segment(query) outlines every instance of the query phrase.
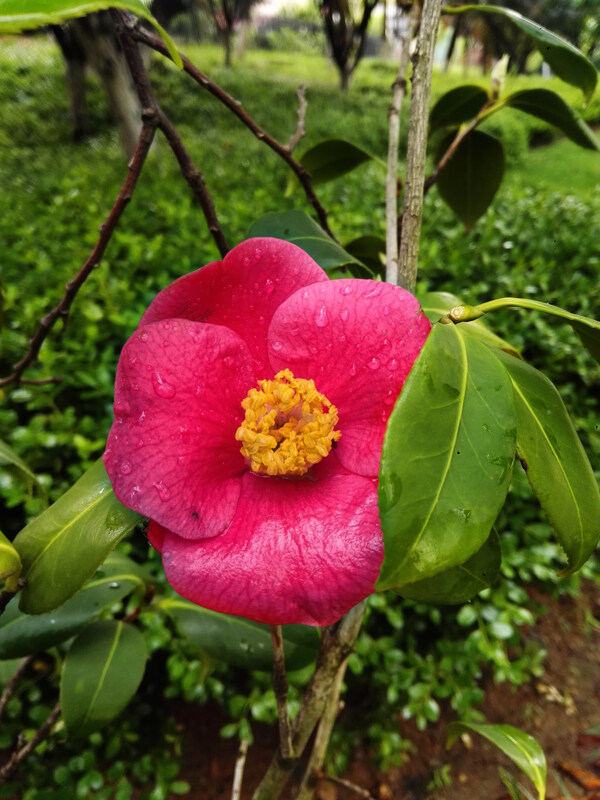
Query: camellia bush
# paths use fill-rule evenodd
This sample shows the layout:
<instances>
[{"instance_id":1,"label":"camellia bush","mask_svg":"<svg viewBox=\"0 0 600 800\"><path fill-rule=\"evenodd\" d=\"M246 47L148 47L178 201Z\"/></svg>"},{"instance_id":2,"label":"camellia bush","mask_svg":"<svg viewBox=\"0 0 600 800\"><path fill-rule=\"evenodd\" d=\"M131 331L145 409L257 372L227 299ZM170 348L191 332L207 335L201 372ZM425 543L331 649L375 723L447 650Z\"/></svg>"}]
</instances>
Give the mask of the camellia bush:
<instances>
[{"instance_id":1,"label":"camellia bush","mask_svg":"<svg viewBox=\"0 0 600 800\"><path fill-rule=\"evenodd\" d=\"M250 670L272 671L280 737L279 747L253 795L255 800L279 798L299 764L303 764L297 798L312 798L338 710L344 672L360 629L367 596L388 590L419 603L462 604L493 584L500 571L503 544L493 526L504 505L516 462L520 462L564 553L564 576L577 572L593 552L600 533L600 495L592 469L556 387L481 319L499 309L551 316L572 326L592 358L600 359L600 322L540 301L517 297L483 298L474 306L445 291L415 297L423 198L432 185L468 230L492 203L505 169L502 143L478 125L506 107L517 108L559 128L576 145L600 151L600 144L585 122L556 94L543 88L504 93L502 60L496 67L490 92L476 85L454 88L429 108L433 50L442 7L440 0L414 2L390 102L386 194L386 242L370 234L366 208L364 236L342 246L335 238L314 186L340 177L372 157L356 143L330 138L296 158L293 153L304 132L305 97L300 92L297 130L285 146L268 134L220 87L178 52L160 25L156 35L135 16L154 22L142 2L0 0L0 33L14 33L112 7L109 12L141 104L140 136L125 178L89 257L67 286L61 302L42 319L26 353L0 386L22 382L57 320L65 319L80 287L99 263L132 194L158 130L164 135L198 201L222 258L166 286L151 302L122 351L116 371L113 421L103 458L11 541L1 538L0 660L20 659L60 645L60 699L26 744L20 740L0 774L5 782L38 744L59 729L71 738L88 736L117 717L137 693L149 654L137 623L140 613L169 619L210 657ZM139 52L140 43L164 55L225 106L291 168L290 193L302 187L315 217L299 209L257 217L246 240L230 248L202 175L155 96ZM573 46L509 9L491 5L443 8L444 13L502 14L531 38L555 74L591 97L598 81L595 67ZM533 738L511 726L454 722L448 730L449 745L468 729L481 734L506 752L533 782L539 799L545 796L546 766L543 752ZM170 591L146 569L114 549L139 524L161 556ZM398 170L399 122L410 58L412 70L406 175L400 184ZM311 676L295 715L289 714L287 670L311 669ZM240 797L248 741L242 738L231 797ZM2 711L23 675L17 664L0 703ZM0 458L28 474L28 467L3 443ZM128 613L109 614L116 601L129 598ZM435 165L426 176L428 155Z\"/></svg>"}]
</instances>

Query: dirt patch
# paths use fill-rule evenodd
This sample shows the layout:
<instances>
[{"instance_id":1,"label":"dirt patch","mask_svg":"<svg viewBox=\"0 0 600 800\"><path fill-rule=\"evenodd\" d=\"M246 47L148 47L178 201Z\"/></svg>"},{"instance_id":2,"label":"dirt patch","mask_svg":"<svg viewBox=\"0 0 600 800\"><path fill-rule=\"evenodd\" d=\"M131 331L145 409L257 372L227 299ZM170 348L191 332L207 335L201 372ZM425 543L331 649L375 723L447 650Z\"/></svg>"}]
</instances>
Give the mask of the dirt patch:
<instances>
[{"instance_id":1,"label":"dirt patch","mask_svg":"<svg viewBox=\"0 0 600 800\"><path fill-rule=\"evenodd\" d=\"M557 601L538 595L532 598L548 607L548 614L540 618L532 636L539 640L547 652L545 676L517 689L509 685L486 682L486 697L481 709L489 722L513 724L534 735L543 747L548 761L548 800L568 800L600 798L600 780L595 790L593 782L600 776L600 735L587 733L593 727L600 727L600 587L589 582L584 584L580 598L564 597ZM502 765L520 778L518 771L498 750L479 737L473 736L468 747L459 740L449 752L445 748L445 724L453 719L452 711L444 710L440 724L420 733L412 723L403 724L402 735L413 742L416 752L402 769L393 769L384 775L374 767L366 749L355 752L351 766L343 777L366 790L377 800L510 800L498 776L498 766ZM209 707L200 709L182 705L173 709L185 734L184 768L181 777L192 784L191 800L230 800L237 743L219 738L218 731L225 721L217 709ZM267 726L255 725L253 729L256 739L249 751L245 769L243 800L247 799L265 771L276 746L276 732ZM318 792L319 800L356 800L359 794L322 780ZM284 796L293 799L294 793L291 787ZM579 781L575 780L576 770L583 771ZM446 777L451 780L451 786L442 786Z\"/></svg>"}]
</instances>

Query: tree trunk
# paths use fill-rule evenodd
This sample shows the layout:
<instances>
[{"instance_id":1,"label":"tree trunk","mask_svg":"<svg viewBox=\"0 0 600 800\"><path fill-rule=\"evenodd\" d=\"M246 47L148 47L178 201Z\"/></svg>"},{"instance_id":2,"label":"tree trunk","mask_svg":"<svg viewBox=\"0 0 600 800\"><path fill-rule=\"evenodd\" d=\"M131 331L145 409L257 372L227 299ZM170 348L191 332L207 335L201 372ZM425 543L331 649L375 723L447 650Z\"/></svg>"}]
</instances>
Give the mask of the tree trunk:
<instances>
[{"instance_id":1,"label":"tree trunk","mask_svg":"<svg viewBox=\"0 0 600 800\"><path fill-rule=\"evenodd\" d=\"M340 69L340 87L341 91L346 92L349 90L350 83L351 77L351 72L346 66Z\"/></svg>"},{"instance_id":2,"label":"tree trunk","mask_svg":"<svg viewBox=\"0 0 600 800\"><path fill-rule=\"evenodd\" d=\"M85 137L88 131L88 121L85 80L85 54L70 28L58 26L52 26L52 30L63 55L65 62L66 79L69 102L69 114L73 139L78 141Z\"/></svg>"},{"instance_id":3,"label":"tree trunk","mask_svg":"<svg viewBox=\"0 0 600 800\"><path fill-rule=\"evenodd\" d=\"M231 55L232 45L232 34L229 28L225 28L223 32L223 40L224 44L225 56L224 65L228 68L230 68L232 63Z\"/></svg>"}]
</instances>

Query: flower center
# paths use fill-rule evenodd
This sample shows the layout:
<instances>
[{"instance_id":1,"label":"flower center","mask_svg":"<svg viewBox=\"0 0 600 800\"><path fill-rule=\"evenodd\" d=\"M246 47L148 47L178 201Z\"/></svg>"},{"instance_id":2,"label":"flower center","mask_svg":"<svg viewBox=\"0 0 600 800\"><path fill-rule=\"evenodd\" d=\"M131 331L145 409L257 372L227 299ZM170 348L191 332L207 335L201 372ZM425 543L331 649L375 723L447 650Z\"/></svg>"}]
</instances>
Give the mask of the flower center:
<instances>
[{"instance_id":1,"label":"flower center","mask_svg":"<svg viewBox=\"0 0 600 800\"><path fill-rule=\"evenodd\" d=\"M251 388L242 403L245 413L245 420L236 431L235 438L242 443L241 451L253 471L271 476L282 475L297 476L304 475L310 468L328 455L334 442L340 438L341 432L333 429L338 422L338 411L325 396L317 391L313 380L297 379L289 369L283 369L271 380L258 380L259 389Z\"/></svg>"}]
</instances>

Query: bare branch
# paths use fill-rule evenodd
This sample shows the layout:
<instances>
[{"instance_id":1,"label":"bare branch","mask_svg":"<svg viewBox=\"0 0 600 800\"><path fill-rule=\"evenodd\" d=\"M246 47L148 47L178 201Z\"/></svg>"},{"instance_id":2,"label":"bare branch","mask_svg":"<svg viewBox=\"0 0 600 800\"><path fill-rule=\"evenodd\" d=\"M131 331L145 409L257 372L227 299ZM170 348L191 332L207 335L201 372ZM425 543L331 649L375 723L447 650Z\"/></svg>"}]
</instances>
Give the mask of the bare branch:
<instances>
[{"instance_id":1,"label":"bare branch","mask_svg":"<svg viewBox=\"0 0 600 800\"><path fill-rule=\"evenodd\" d=\"M12 374L0 380L0 388L21 379L23 373L38 356L41 347L53 326L59 318L66 319L75 296L94 268L98 267L117 224L131 198L132 194L153 140L159 119L153 109L146 109L143 113L143 125L134 154L128 166L128 173L110 212L105 221L100 227L100 236L88 258L73 279L66 284L66 291L59 303L40 320L37 330L30 342L28 352L15 366Z\"/></svg>"},{"instance_id":2,"label":"bare branch","mask_svg":"<svg viewBox=\"0 0 600 800\"><path fill-rule=\"evenodd\" d=\"M372 794L367 790L345 779L330 775L329 775L322 771L319 771L316 776L326 780L352 792L365 800L375 800Z\"/></svg>"},{"instance_id":3,"label":"bare branch","mask_svg":"<svg viewBox=\"0 0 600 800\"><path fill-rule=\"evenodd\" d=\"M186 56L180 53L184 69L197 83L208 91L224 105L259 139L279 155L292 170L302 185L308 200L315 210L321 226L330 236L334 238L327 222L327 212L318 199L314 191L309 174L303 166L294 159L287 146L280 143L263 130L243 109L240 102L235 99L192 64ZM132 24L128 29L132 38L154 49L169 59L170 55L163 41L157 36L136 24Z\"/></svg>"},{"instance_id":4,"label":"bare branch","mask_svg":"<svg viewBox=\"0 0 600 800\"><path fill-rule=\"evenodd\" d=\"M418 266L419 244L422 216L429 107L434 47L436 39L442 4L442 0L423 0L419 33L415 52L413 56L413 67L412 88L406 173L399 257L399 283L406 289L414 292Z\"/></svg>"},{"instance_id":5,"label":"bare branch","mask_svg":"<svg viewBox=\"0 0 600 800\"><path fill-rule=\"evenodd\" d=\"M277 704L281 755L283 759L293 758L290 723L287 704L288 686L283 645L282 630L280 625L271 625L271 631L273 658L273 686Z\"/></svg>"},{"instance_id":6,"label":"bare branch","mask_svg":"<svg viewBox=\"0 0 600 800\"><path fill-rule=\"evenodd\" d=\"M305 134L305 120L308 103L305 96L307 85L301 85L296 92L296 96L298 100L297 121L297 128L291 136L287 145L287 150L291 153Z\"/></svg>"},{"instance_id":7,"label":"bare branch","mask_svg":"<svg viewBox=\"0 0 600 800\"><path fill-rule=\"evenodd\" d=\"M14 693L17 684L33 659L33 654L23 659L15 672L5 687L0 698L0 719L2 716L5 708L8 702Z\"/></svg>"},{"instance_id":8,"label":"bare branch","mask_svg":"<svg viewBox=\"0 0 600 800\"><path fill-rule=\"evenodd\" d=\"M410 46L419 22L421 9L419 4L415 2L411 10L406 32L401 41L401 52L397 76L392 88L392 99L389 109L388 155L387 164L386 193L386 281L395 285L398 283L398 228L397 224L398 216L398 158L400 123L402 103L406 90L406 75L410 54Z\"/></svg>"},{"instance_id":9,"label":"bare branch","mask_svg":"<svg viewBox=\"0 0 600 800\"><path fill-rule=\"evenodd\" d=\"M22 747L15 750L7 762L0 770L0 787L10 777L21 762L36 748L38 744L49 736L56 721L60 713L60 704L56 703L49 716L35 733L30 741Z\"/></svg>"},{"instance_id":10,"label":"bare branch","mask_svg":"<svg viewBox=\"0 0 600 800\"><path fill-rule=\"evenodd\" d=\"M51 383L57 384L63 381L63 376L49 376L49 377L37 379L28 379L22 378L20 382L23 384L41 386L39 385L53 384Z\"/></svg>"},{"instance_id":11,"label":"bare branch","mask_svg":"<svg viewBox=\"0 0 600 800\"><path fill-rule=\"evenodd\" d=\"M242 787L243 775L246 759L248 747L248 741L245 739L241 739L237 760L236 760L232 790L231 800L240 800Z\"/></svg>"}]
</instances>

